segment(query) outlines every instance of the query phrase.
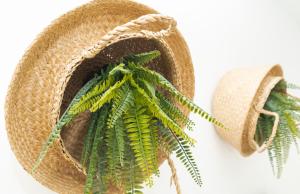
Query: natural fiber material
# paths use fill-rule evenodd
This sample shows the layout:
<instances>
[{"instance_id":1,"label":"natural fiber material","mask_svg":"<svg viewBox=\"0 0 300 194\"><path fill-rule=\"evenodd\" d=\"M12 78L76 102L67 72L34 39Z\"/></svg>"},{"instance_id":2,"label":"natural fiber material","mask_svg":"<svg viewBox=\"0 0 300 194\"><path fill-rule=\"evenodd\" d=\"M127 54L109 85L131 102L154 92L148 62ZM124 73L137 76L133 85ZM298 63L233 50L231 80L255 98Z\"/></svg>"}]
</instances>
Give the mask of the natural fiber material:
<instances>
[{"instance_id":1,"label":"natural fiber material","mask_svg":"<svg viewBox=\"0 0 300 194\"><path fill-rule=\"evenodd\" d=\"M176 193L179 194L181 194L181 189L179 181L177 174L177 171L174 163L169 154L167 157L168 164L170 168L172 175L170 181L170 185L171 187L174 182L174 184L176 189Z\"/></svg>"},{"instance_id":2,"label":"natural fiber material","mask_svg":"<svg viewBox=\"0 0 300 194\"><path fill-rule=\"evenodd\" d=\"M64 111L75 94L84 83L88 80L105 64L113 62L126 55L159 49L163 56L150 67L166 76L186 97L192 98L194 93L194 79L192 63L187 46L180 33L175 28L175 23L173 19L159 14L153 9L131 1L123 0L97 0L80 7L62 16L52 24L35 40L18 65L13 78L7 95L6 106L6 125L10 144L17 158L26 171L30 171L40 151L43 144L59 117ZM56 192L73 194L82 193L85 180L85 176L78 162L81 152L83 139L89 114L85 112L69 126L63 129L60 140L56 142L50 150L34 176L41 183ZM119 188L110 188L109 193L123 193ZM166 160L164 155L159 155L160 161Z\"/></svg>"},{"instance_id":3,"label":"natural fiber material","mask_svg":"<svg viewBox=\"0 0 300 194\"><path fill-rule=\"evenodd\" d=\"M278 64L273 66L259 66L235 69L227 73L220 81L215 91L213 102L213 115L223 123L230 130L225 130L218 127L216 129L220 136L236 148L242 155L247 156L257 150L262 151L271 143L272 138L261 147L259 147L254 140L254 137L258 118L260 114L272 114L276 119L276 114L266 112L263 108L271 91L279 81L283 79L283 73L281 68ZM274 122L274 130L276 130L278 122Z\"/></svg>"}]
</instances>

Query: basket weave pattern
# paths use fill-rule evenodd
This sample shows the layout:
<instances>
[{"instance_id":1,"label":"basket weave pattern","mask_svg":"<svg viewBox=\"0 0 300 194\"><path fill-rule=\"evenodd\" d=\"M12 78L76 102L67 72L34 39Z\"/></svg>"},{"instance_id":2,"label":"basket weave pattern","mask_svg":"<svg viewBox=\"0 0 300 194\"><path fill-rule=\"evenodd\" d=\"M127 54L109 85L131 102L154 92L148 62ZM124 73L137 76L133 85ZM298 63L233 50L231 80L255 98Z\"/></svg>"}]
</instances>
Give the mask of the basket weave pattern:
<instances>
[{"instance_id":1,"label":"basket weave pattern","mask_svg":"<svg viewBox=\"0 0 300 194\"><path fill-rule=\"evenodd\" d=\"M221 121L224 125L231 130L226 130L216 127L218 134L226 141L232 145L244 156L248 156L259 149L257 145L253 139L255 134L257 122L258 118L271 91L280 80L282 80L283 74L281 67L277 64L272 66L257 66L246 68L241 68L235 69L227 73L220 81L215 91L213 102L213 115Z\"/></svg>"},{"instance_id":2,"label":"basket weave pattern","mask_svg":"<svg viewBox=\"0 0 300 194\"><path fill-rule=\"evenodd\" d=\"M192 98L194 93L194 79L192 63L187 46L180 33L176 30L167 37L165 37L166 21L153 19L148 25L142 25L138 27L116 28L147 14L158 14L155 10L135 2L123 0L97 0L80 7L62 16L43 31L33 43L21 60L16 69L7 95L6 106L6 126L11 147L19 161L26 171L30 171L40 151L52 128L78 89L105 64L116 61L121 57L128 54L148 51L156 49L161 51L162 57L153 64L152 68L163 74L186 96ZM34 176L42 184L59 193L68 193L73 194L82 193L85 180L85 176L78 162L82 145L81 141L84 135L86 123L89 117L89 113L83 113L71 125L63 129L60 141L56 141ZM121 192L116 188L111 188L108 193L116 193ZM160 156L162 162L166 158Z\"/></svg>"}]
</instances>

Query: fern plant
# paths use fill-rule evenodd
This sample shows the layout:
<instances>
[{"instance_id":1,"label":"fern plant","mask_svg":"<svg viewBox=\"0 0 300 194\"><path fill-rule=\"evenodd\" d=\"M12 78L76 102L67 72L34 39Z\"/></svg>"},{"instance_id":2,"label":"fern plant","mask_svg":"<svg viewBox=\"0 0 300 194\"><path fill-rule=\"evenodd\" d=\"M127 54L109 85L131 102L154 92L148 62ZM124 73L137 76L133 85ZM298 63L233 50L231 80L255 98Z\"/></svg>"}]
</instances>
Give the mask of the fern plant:
<instances>
[{"instance_id":1,"label":"fern plant","mask_svg":"<svg viewBox=\"0 0 300 194\"><path fill-rule=\"evenodd\" d=\"M190 147L194 145L195 140L188 136L181 126L186 126L190 131L193 127L193 123L175 104L175 100L191 111L198 114L214 124L224 128L224 126L182 94L165 78L160 74L144 66L160 56L159 50L146 53L131 55L120 59L119 63L107 65L96 77L86 83L76 95L71 103L52 131L44 145L33 168L33 173L44 158L49 148L58 137L63 127L69 123L80 113L87 111L92 112L88 129L84 141L84 147L82 153L81 163L87 175L84 194L95 193L104 194L110 184L122 187L128 193L132 194L141 193L143 182L150 186L153 184L152 175L159 175L159 153L169 154L175 152L178 159L183 163L187 170L198 185L202 184L199 170L193 157Z\"/></svg>"},{"instance_id":2,"label":"fern plant","mask_svg":"<svg viewBox=\"0 0 300 194\"><path fill-rule=\"evenodd\" d=\"M271 92L264 107L267 111L275 112L279 115L280 119L276 135L272 143L268 148L268 154L269 158L273 171L274 175L278 178L280 178L282 174L283 168L287 161L289 155L291 144L295 145L299 154L298 140L300 137L299 122L300 124L300 99L291 95L286 92L287 89L300 89L299 87L294 84L287 83L287 82L283 80L279 82ZM255 135L255 139L258 144L261 145L267 140L270 135L272 131L274 121L273 117L261 114L259 118Z\"/></svg>"}]
</instances>

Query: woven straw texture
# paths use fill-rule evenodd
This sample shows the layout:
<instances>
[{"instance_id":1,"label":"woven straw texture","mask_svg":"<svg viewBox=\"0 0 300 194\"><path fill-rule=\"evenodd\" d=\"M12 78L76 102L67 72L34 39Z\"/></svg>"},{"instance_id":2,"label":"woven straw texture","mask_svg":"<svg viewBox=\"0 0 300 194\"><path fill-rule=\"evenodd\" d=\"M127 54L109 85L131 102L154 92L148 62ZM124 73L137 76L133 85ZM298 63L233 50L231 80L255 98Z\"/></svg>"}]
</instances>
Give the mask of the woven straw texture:
<instances>
[{"instance_id":1,"label":"woven straw texture","mask_svg":"<svg viewBox=\"0 0 300 194\"><path fill-rule=\"evenodd\" d=\"M128 0L96 0L82 6L64 15L55 21L40 34L27 51L16 68L7 96L5 109L6 113L6 127L11 147L17 158L26 171L30 171L41 149L51 130L79 88L97 72L105 64L113 62L128 54L148 51L156 49L160 50L162 54L161 58L155 61L151 67L164 75L185 95L192 98L194 94L194 79L193 68L189 51L186 44L181 35L176 29L167 37L169 28L174 28L175 23L168 17L156 17L157 12L149 7ZM85 180L85 176L78 162L81 152L83 135L84 137L89 113L83 113L71 125L63 129L60 140L55 143L33 177L47 187L58 193L67 194L75 194L82 193ZM122 193L119 188L111 187L108 193ZM138 20L132 23L131 21L148 14L154 14ZM160 161L165 160L165 156L160 155Z\"/></svg>"},{"instance_id":2,"label":"woven straw texture","mask_svg":"<svg viewBox=\"0 0 300 194\"><path fill-rule=\"evenodd\" d=\"M215 91L213 102L213 115L221 121L230 130L226 130L216 127L218 134L226 141L232 145L244 156L249 156L258 149L258 147L253 139L255 134L257 122L260 112L263 108L266 101L271 91L280 80L282 80L283 74L281 67L277 64L272 66L257 66L246 68L241 68L235 69L227 73L220 81Z\"/></svg>"}]
</instances>

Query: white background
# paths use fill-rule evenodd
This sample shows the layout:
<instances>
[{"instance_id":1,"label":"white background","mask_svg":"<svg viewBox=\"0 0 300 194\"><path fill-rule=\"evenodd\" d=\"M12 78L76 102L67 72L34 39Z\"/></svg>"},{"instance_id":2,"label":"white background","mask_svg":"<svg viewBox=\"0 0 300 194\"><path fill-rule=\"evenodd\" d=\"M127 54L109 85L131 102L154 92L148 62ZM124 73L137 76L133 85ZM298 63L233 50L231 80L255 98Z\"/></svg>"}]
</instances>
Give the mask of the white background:
<instances>
[{"instance_id":1,"label":"white background","mask_svg":"<svg viewBox=\"0 0 300 194\"><path fill-rule=\"evenodd\" d=\"M218 81L223 74L230 69L239 66L271 64L279 63L283 65L287 79L292 82L300 83L300 23L300 2L296 0L171 0L139 0L165 14L175 17L178 22L178 27L184 35L192 53L196 79L196 92L195 101L205 109L210 110L212 93ZM183 193L188 194L194 194L198 193L213 194L221 193L226 194L294 194L299 193L300 167L300 157L293 149L281 180L276 180L273 176L266 154L255 154L249 158L243 158L231 147L222 141L217 135L211 125L192 114L192 117L196 123L196 129L192 135L199 141L194 152L204 180L203 188L198 188L180 164L176 161ZM62 0L58 1L48 0L10 0L0 2L0 57L0 108L0 193L13 194L49 194L54 193L36 182L22 168L17 162L10 148L6 135L3 110L6 91L15 67L25 50L38 33L54 19L69 10L78 6L88 0ZM169 183L170 173L167 165L162 165L161 174L153 188L144 190L146 194L163 193L175 193L174 187L170 188Z\"/></svg>"}]
</instances>

